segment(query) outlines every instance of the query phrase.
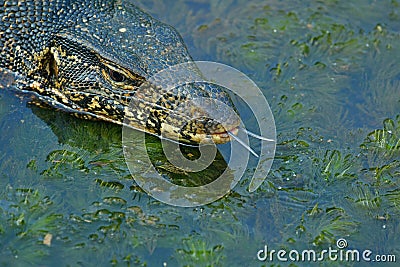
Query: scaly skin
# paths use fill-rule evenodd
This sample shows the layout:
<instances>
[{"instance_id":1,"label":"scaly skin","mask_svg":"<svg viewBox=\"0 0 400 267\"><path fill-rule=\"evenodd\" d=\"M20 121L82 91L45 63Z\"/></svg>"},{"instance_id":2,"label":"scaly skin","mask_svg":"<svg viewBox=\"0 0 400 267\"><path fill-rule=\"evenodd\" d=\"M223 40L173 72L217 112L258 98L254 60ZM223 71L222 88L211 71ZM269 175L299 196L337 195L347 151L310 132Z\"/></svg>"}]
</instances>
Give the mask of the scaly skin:
<instances>
[{"instance_id":1,"label":"scaly skin","mask_svg":"<svg viewBox=\"0 0 400 267\"><path fill-rule=\"evenodd\" d=\"M149 79L156 73L177 64L193 62L181 38L175 29L156 20L127 1L121 0L8 0L0 2L0 47L1 51L0 68L0 86L15 89L22 92L33 94L39 102L67 111L84 118L95 118L129 126L150 133L187 142L198 142L210 137L215 143L224 143L231 139L225 132L236 129L239 124L239 117L230 109L218 108L218 102L233 108L228 95L219 86L203 82L182 84L169 91ZM192 71L190 76L197 81L202 79L201 73L193 63L186 68ZM206 99L202 105L196 107L198 97Z\"/></svg>"}]
</instances>

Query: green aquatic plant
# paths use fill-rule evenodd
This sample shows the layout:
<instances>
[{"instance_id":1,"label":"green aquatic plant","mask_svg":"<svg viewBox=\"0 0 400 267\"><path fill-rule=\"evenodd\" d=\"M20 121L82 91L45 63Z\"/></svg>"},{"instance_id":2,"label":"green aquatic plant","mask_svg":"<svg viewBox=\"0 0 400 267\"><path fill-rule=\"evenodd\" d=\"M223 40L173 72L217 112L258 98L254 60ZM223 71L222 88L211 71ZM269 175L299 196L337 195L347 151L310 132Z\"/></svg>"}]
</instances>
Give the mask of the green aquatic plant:
<instances>
[{"instance_id":1,"label":"green aquatic plant","mask_svg":"<svg viewBox=\"0 0 400 267\"><path fill-rule=\"evenodd\" d=\"M389 158L393 157L400 156L400 115L398 115L396 120L388 119L383 120L383 129L379 129L375 130L368 134L364 142L360 147L364 150L368 151L372 151L372 153L379 153L379 156L385 158Z\"/></svg>"},{"instance_id":2,"label":"green aquatic plant","mask_svg":"<svg viewBox=\"0 0 400 267\"><path fill-rule=\"evenodd\" d=\"M77 153L72 151L64 150L55 150L48 155L47 160L52 166L45 170L41 174L46 177L50 177L52 178L59 177L63 177L62 172L66 170L73 169L80 170L87 173L88 171L85 165L85 162L82 156L82 153Z\"/></svg>"},{"instance_id":3,"label":"green aquatic plant","mask_svg":"<svg viewBox=\"0 0 400 267\"><path fill-rule=\"evenodd\" d=\"M348 236L357 231L358 223L352 220L351 218L344 209L337 207L319 208L317 203L313 208L305 212L302 217L299 225L296 228L296 233L298 242L305 243L309 242L310 245L318 247L323 247L323 245L335 245L338 238L344 236Z\"/></svg>"},{"instance_id":4,"label":"green aquatic plant","mask_svg":"<svg viewBox=\"0 0 400 267\"><path fill-rule=\"evenodd\" d=\"M0 265L27 266L27 265L38 264L50 254L49 247L52 247L52 237L58 230L60 222L64 216L55 212L55 207L51 198L47 196L43 196L38 190L23 188L15 189L9 186L1 193L0 208Z\"/></svg>"},{"instance_id":5,"label":"green aquatic plant","mask_svg":"<svg viewBox=\"0 0 400 267\"><path fill-rule=\"evenodd\" d=\"M355 184L346 199L349 200L356 205L359 209L361 208L367 211L371 217L371 214L376 212L380 207L381 206L382 198L377 190L364 184Z\"/></svg>"},{"instance_id":6,"label":"green aquatic plant","mask_svg":"<svg viewBox=\"0 0 400 267\"><path fill-rule=\"evenodd\" d=\"M178 262L179 266L191 267L198 266L213 267L220 266L224 266L224 262L225 256L223 252L225 246L219 245L211 246L204 240L199 237L195 236L191 236L182 240L183 248L178 248L175 252L175 256Z\"/></svg>"},{"instance_id":7,"label":"green aquatic plant","mask_svg":"<svg viewBox=\"0 0 400 267\"><path fill-rule=\"evenodd\" d=\"M354 170L354 159L352 155L348 154L343 157L340 151L336 150L331 151L326 151L322 162L322 166L321 175L326 181L331 182L335 179L351 179L355 177Z\"/></svg>"},{"instance_id":8,"label":"green aquatic plant","mask_svg":"<svg viewBox=\"0 0 400 267\"><path fill-rule=\"evenodd\" d=\"M374 183L394 185L398 184L398 179L400 176L399 167L400 169L400 115L398 115L395 120L389 119L385 119L383 123L383 129L377 129L368 134L364 141L360 146L363 154L366 159L367 168L364 169L368 176L372 178Z\"/></svg>"},{"instance_id":9,"label":"green aquatic plant","mask_svg":"<svg viewBox=\"0 0 400 267\"><path fill-rule=\"evenodd\" d=\"M388 200L390 204L390 207L394 209L396 212L396 214L400 215L400 189L393 189L395 190L388 191L385 195L385 196Z\"/></svg>"},{"instance_id":10,"label":"green aquatic plant","mask_svg":"<svg viewBox=\"0 0 400 267\"><path fill-rule=\"evenodd\" d=\"M400 171L399 173L400 165L400 161L395 160L387 164L370 168L369 169L369 170L373 175L376 181L376 183L381 184L387 184L396 185L399 177L400 177Z\"/></svg>"}]
</instances>

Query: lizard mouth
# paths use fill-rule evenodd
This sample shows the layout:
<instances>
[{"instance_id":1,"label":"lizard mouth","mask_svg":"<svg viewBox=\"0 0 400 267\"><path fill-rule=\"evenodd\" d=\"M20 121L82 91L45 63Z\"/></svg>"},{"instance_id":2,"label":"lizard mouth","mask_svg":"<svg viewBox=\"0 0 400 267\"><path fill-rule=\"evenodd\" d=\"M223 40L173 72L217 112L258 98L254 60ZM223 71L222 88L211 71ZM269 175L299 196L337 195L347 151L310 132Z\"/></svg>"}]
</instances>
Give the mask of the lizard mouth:
<instances>
[{"instance_id":1,"label":"lizard mouth","mask_svg":"<svg viewBox=\"0 0 400 267\"><path fill-rule=\"evenodd\" d=\"M226 143L230 141L235 140L230 136L233 135L237 135L239 130L239 127L236 127L230 130L214 133L211 136L212 140L217 144L221 144Z\"/></svg>"}]
</instances>

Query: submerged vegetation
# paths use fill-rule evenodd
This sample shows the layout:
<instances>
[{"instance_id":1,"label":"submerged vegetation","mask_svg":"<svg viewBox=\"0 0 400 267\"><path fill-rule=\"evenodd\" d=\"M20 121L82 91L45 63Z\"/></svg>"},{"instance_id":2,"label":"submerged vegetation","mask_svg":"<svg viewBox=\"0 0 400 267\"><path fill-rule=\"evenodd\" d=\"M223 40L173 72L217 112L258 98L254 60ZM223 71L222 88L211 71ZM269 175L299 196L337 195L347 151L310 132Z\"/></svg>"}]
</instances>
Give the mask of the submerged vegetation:
<instances>
[{"instance_id":1,"label":"submerged vegetation","mask_svg":"<svg viewBox=\"0 0 400 267\"><path fill-rule=\"evenodd\" d=\"M258 84L269 101L277 124L278 144L275 161L265 183L253 195L246 191L251 167L235 189L221 200L199 208L187 209L168 206L147 196L133 181L124 160L120 127L102 122L83 121L59 112L31 107L25 108L26 103L7 92L0 93L0 189L0 265L26 266L30 264L53 265L178 266L260 266L255 254L266 245L272 249L335 249L338 238L345 238L352 249L371 249L374 254L393 254L400 258L400 67L400 17L398 1L264 1L259 0L195 1L147 1L136 1L155 16L176 27L182 33L195 59L207 59L226 63L246 73ZM200 178L212 179L214 173L225 167L223 160L215 163L217 167L195 177L176 170L163 158L159 141L150 137L147 149L154 157L154 164L163 175L175 182L191 186L205 181ZM342 265L327 261L327 265ZM293 266L303 266L298 262Z\"/></svg>"}]
</instances>

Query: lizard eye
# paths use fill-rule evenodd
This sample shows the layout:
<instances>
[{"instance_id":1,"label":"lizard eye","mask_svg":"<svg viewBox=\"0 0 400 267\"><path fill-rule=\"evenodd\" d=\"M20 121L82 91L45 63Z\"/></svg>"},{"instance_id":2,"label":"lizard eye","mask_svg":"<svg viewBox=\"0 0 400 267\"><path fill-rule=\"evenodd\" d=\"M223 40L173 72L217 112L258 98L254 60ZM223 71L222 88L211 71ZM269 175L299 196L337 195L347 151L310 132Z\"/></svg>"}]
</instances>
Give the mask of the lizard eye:
<instances>
[{"instance_id":1,"label":"lizard eye","mask_svg":"<svg viewBox=\"0 0 400 267\"><path fill-rule=\"evenodd\" d=\"M114 82L121 83L125 81L126 81L126 79L125 75L124 75L117 71L110 69L108 71L109 76Z\"/></svg>"}]
</instances>

